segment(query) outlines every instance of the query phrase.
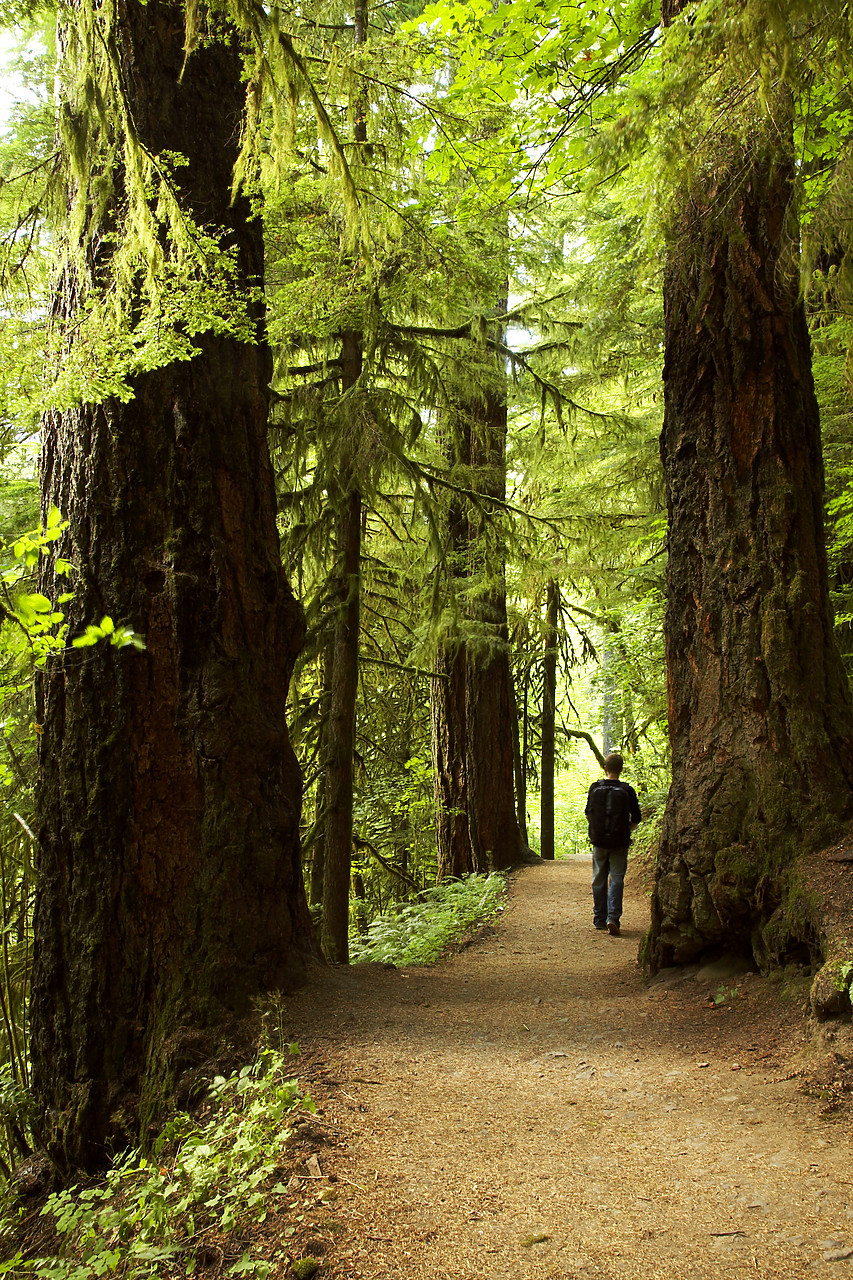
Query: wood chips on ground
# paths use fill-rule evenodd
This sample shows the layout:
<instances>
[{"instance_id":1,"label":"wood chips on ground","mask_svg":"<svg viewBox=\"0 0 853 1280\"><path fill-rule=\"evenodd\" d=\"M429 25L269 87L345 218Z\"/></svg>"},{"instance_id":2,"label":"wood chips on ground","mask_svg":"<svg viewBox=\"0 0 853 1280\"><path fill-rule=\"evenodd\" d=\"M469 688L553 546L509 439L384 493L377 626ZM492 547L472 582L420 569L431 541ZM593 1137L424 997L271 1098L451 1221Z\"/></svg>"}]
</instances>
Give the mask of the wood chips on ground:
<instances>
[{"instance_id":1,"label":"wood chips on ground","mask_svg":"<svg viewBox=\"0 0 853 1280\"><path fill-rule=\"evenodd\" d=\"M636 965L637 948L649 916L638 870L630 870L621 938L592 930L589 859L572 859L525 869L513 876L506 909L494 928L434 968L394 970L372 965L329 971L284 1005L284 1030L302 1046L300 1063L319 1116L299 1132L300 1172L280 1237L268 1219L266 1244L274 1275L289 1276L291 1263L309 1254L321 1264L318 1275L351 1280L554 1280L593 1277L679 1280L757 1277L782 1280L853 1276L853 1164L849 1099L853 1042L843 1024L817 1037L804 1012L808 981L794 973L774 982L726 964L666 972L647 985Z\"/></svg>"}]
</instances>

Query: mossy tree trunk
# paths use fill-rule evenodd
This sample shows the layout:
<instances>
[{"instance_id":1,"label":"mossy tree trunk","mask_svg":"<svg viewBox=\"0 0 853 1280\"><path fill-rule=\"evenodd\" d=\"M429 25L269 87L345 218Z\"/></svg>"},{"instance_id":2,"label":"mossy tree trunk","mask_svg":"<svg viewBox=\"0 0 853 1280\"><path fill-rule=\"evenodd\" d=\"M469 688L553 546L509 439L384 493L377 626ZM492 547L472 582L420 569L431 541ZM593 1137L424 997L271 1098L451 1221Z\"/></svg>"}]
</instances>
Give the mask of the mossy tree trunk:
<instances>
[{"instance_id":1,"label":"mossy tree trunk","mask_svg":"<svg viewBox=\"0 0 853 1280\"><path fill-rule=\"evenodd\" d=\"M460 624L439 648L431 691L431 731L435 778L436 822L439 878L513 866L530 853L515 806L515 756L517 752L518 721L509 655L503 534L500 529L506 492L506 443L507 413L504 372L493 354L474 346L465 367L474 384L461 386L447 414L445 454L452 476L477 496L463 501L454 493L448 508L447 537L451 590L455 592Z\"/></svg>"},{"instance_id":2,"label":"mossy tree trunk","mask_svg":"<svg viewBox=\"0 0 853 1280\"><path fill-rule=\"evenodd\" d=\"M327 787L326 780L327 754L327 729L331 697L331 681L334 653L334 633L327 638L320 655L320 721L318 730L317 767L318 772L315 795L315 816L313 836L313 844L309 888L309 900L312 910L322 910L325 875Z\"/></svg>"},{"instance_id":3,"label":"mossy tree trunk","mask_svg":"<svg viewBox=\"0 0 853 1280\"><path fill-rule=\"evenodd\" d=\"M337 598L328 722L325 728L326 805L322 927L323 954L333 963L348 964L349 902L352 855L354 787L354 761L359 661L361 571L362 499L358 488L348 483L342 496L336 523L336 552Z\"/></svg>"},{"instance_id":4,"label":"mossy tree trunk","mask_svg":"<svg viewBox=\"0 0 853 1280\"><path fill-rule=\"evenodd\" d=\"M540 854L543 859L553 860L555 856L555 813L554 808L557 648L558 637L557 632L560 601L559 584L551 578L547 585L543 664L543 683L541 729L540 816Z\"/></svg>"},{"instance_id":5,"label":"mossy tree trunk","mask_svg":"<svg viewBox=\"0 0 853 1280\"><path fill-rule=\"evenodd\" d=\"M669 520L666 639L673 779L664 818L646 957L652 966L689 961L713 945L751 946L760 960L777 960L810 938L800 937L785 899L786 874L800 851L824 842L852 807L853 721L845 676L833 636L823 532L823 478L818 411L812 381L809 339L798 281L795 224L791 217L793 162L779 135L776 123L759 114L747 147L736 138L723 139L714 172L704 166L671 230L665 284L666 345L664 426L662 440Z\"/></svg>"},{"instance_id":6,"label":"mossy tree trunk","mask_svg":"<svg viewBox=\"0 0 853 1280\"><path fill-rule=\"evenodd\" d=\"M510 665L511 693L510 705L515 803L516 817L521 843L524 848L530 848L527 828L527 786L526 757L522 747L522 732L518 708L518 697L515 677ZM526 672L522 672L522 678L526 680Z\"/></svg>"},{"instance_id":7,"label":"mossy tree trunk","mask_svg":"<svg viewBox=\"0 0 853 1280\"><path fill-rule=\"evenodd\" d=\"M359 478L360 462L357 438L351 449L342 451L335 529L335 560L333 590L336 606L327 723L324 730L326 804L321 939L324 956L334 963L349 964L349 910L352 864L357 695L359 675L363 498ZM364 368L364 334L358 329L346 329L341 336L341 390L343 397L357 389ZM353 141L359 154L367 142L367 103L360 85L353 104ZM356 0L353 39L355 46L365 45L368 33L368 0ZM358 415L358 405L351 397L352 413Z\"/></svg>"},{"instance_id":8,"label":"mossy tree trunk","mask_svg":"<svg viewBox=\"0 0 853 1280\"><path fill-rule=\"evenodd\" d=\"M430 690L432 759L434 772L435 819L437 854L437 879L458 878L474 871L468 824L466 686L467 648L464 636L459 628L442 640L435 658ZM449 589L457 596L463 591L468 572L468 529L466 512L460 494L452 493L449 500L446 527ZM444 444L445 461L452 476L460 466L467 470L470 459L470 424L455 414L453 424L447 423Z\"/></svg>"},{"instance_id":9,"label":"mossy tree trunk","mask_svg":"<svg viewBox=\"0 0 853 1280\"><path fill-rule=\"evenodd\" d=\"M469 832L474 870L482 873L515 865L530 852L519 826L514 797L513 728L518 719L509 656L504 548L501 523L506 495L506 454L507 410L505 373L497 358L484 361L483 388L469 399L465 409L471 421L470 456L472 483L481 500L469 510L468 541L471 572L475 583L468 608L472 634L467 646L466 689L466 735Z\"/></svg>"},{"instance_id":10,"label":"mossy tree trunk","mask_svg":"<svg viewBox=\"0 0 853 1280\"><path fill-rule=\"evenodd\" d=\"M149 1138L184 1072L207 1057L220 1027L249 1010L255 996L298 982L313 948L301 873L299 835L301 780L284 721L290 674L304 634L301 613L282 574L266 428L270 363L259 313L257 343L203 334L196 357L138 377L133 400L49 414L43 430L42 487L44 509L55 503L71 522L59 550L79 567L68 612L71 633L107 613L145 636L145 652L107 648L70 651L50 664L39 682L39 868L31 1010L33 1079L42 1141L63 1166L98 1167L115 1146ZM224 228L244 286L257 289L263 278L262 232L245 199L230 200L244 94L238 49L212 41L184 62L183 6L155 1L123 0L116 32L124 89L140 141L152 152L181 153L189 162L178 170L182 196L197 221ZM73 323L75 298L68 282L56 305ZM47 567L42 590L63 589Z\"/></svg>"}]
</instances>

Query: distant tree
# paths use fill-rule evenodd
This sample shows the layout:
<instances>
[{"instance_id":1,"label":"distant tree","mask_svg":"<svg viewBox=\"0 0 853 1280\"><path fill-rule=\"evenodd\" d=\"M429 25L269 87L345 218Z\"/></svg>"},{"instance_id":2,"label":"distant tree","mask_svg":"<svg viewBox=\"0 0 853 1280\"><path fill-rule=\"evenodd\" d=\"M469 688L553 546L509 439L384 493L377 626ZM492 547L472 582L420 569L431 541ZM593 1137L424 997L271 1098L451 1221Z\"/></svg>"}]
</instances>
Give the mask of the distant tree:
<instances>
[{"instance_id":1,"label":"distant tree","mask_svg":"<svg viewBox=\"0 0 853 1280\"><path fill-rule=\"evenodd\" d=\"M47 669L40 684L39 872L32 999L32 1061L41 1140L63 1165L97 1167L116 1144L147 1139L185 1072L212 1051L223 1028L263 993L298 982L314 947L302 880L299 839L301 779L285 725L288 681L303 635L303 619L282 572L266 428L270 363L260 302L264 255L260 224L245 195L231 196L245 100L241 48L220 13L195 13L205 26L187 56L184 5L166 0L121 0L119 24L108 29L111 8L80 0L63 11L62 46L67 50L59 112L71 158L72 228L70 248L53 303L66 363L85 361L88 312L122 293L116 263L124 244L154 212L168 208L217 280L208 310L191 318L192 350L158 368L129 376L128 393L96 403L52 411L44 421L43 502L67 513L70 524L59 553L76 565L75 598L67 607L72 634L109 611L145 638L145 652L108 648L69 651ZM181 277L179 256L163 224L153 223L125 290L137 319ZM53 561L42 577L46 595L58 590Z\"/></svg>"},{"instance_id":2,"label":"distant tree","mask_svg":"<svg viewBox=\"0 0 853 1280\"><path fill-rule=\"evenodd\" d=\"M548 579L546 593L546 610L544 639L541 732L540 803L541 808L540 829L540 855L548 861L555 857L554 830L555 741L558 640L557 628L559 619L560 597L559 584L553 579Z\"/></svg>"}]
</instances>

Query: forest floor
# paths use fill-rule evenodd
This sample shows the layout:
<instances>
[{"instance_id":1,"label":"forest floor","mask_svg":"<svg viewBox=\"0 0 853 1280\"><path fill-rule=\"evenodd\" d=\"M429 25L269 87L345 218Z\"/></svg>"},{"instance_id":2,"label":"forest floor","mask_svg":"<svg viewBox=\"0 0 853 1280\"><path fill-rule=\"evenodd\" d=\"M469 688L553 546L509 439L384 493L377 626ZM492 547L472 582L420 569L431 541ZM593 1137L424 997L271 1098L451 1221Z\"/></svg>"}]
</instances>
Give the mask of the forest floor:
<instances>
[{"instance_id":1,"label":"forest floor","mask_svg":"<svg viewBox=\"0 0 853 1280\"><path fill-rule=\"evenodd\" d=\"M649 917L640 864L629 869L621 938L592 929L589 859L585 857L527 868L513 876L501 920L434 968L394 970L375 965L332 970L284 1004L281 1031L302 1050L294 1063L317 1105L317 1117L300 1125L291 1154L289 1234L283 1237L271 1216L262 1229L266 1255L282 1278L299 1258L316 1258L319 1280L548 1280L635 1277L642 1280L853 1277L853 1109L853 1039L848 1025L815 1034L805 1015L808 979L794 973L770 981L732 962L663 973L647 984L637 966L637 947Z\"/></svg>"}]
</instances>

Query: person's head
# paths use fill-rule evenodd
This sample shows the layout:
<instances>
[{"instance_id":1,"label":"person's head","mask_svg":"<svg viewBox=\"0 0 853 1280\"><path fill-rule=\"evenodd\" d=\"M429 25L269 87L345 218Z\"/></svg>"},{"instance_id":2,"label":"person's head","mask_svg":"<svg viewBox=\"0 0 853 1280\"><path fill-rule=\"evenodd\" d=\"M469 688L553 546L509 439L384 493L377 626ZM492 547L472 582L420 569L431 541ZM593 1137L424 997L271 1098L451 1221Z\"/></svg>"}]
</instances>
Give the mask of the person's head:
<instances>
[{"instance_id":1,"label":"person's head","mask_svg":"<svg viewBox=\"0 0 853 1280\"><path fill-rule=\"evenodd\" d=\"M609 776L615 778L619 777L624 766L624 761L622 755L616 752L611 752L605 759L604 763L605 773Z\"/></svg>"}]
</instances>

